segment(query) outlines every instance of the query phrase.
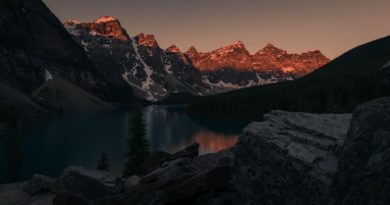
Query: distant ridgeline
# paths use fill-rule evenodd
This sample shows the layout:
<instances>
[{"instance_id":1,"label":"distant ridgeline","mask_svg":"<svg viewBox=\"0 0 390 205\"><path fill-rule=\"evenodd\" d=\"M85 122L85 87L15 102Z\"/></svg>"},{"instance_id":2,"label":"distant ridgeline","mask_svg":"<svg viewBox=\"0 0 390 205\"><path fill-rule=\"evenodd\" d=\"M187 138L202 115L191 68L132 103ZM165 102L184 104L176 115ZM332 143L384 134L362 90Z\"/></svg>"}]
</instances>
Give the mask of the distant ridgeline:
<instances>
[{"instance_id":1,"label":"distant ridgeline","mask_svg":"<svg viewBox=\"0 0 390 205\"><path fill-rule=\"evenodd\" d=\"M319 113L339 113L352 112L356 106L364 102L374 99L378 97L390 95L390 89L384 85L384 75L380 71L390 59L390 35L352 49L321 68L306 76L295 81L250 88L207 97L203 97L189 107L190 113L203 114L225 117L257 119L261 119L263 114L276 109L295 111Z\"/></svg>"}]
</instances>

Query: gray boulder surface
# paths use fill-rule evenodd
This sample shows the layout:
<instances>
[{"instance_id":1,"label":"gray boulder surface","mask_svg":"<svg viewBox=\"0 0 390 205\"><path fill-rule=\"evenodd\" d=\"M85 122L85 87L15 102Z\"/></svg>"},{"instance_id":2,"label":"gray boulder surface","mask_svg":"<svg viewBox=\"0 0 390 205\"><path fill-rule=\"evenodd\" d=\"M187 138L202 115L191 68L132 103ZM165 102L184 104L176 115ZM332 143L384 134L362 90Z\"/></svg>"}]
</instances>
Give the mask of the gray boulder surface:
<instances>
[{"instance_id":1,"label":"gray boulder surface","mask_svg":"<svg viewBox=\"0 0 390 205\"><path fill-rule=\"evenodd\" d=\"M71 191L80 194L87 199L92 201L96 201L105 198L110 197L121 192L123 188L123 183L120 178L107 171L90 170L80 167L73 166L66 169L63 174L59 180L59 189L62 190Z\"/></svg>"},{"instance_id":2,"label":"gray boulder surface","mask_svg":"<svg viewBox=\"0 0 390 205\"><path fill-rule=\"evenodd\" d=\"M32 178L29 183L26 191L30 194L33 195L37 194L42 193L53 191L55 190L55 188L57 181L56 179L42 175L35 174Z\"/></svg>"},{"instance_id":3,"label":"gray boulder surface","mask_svg":"<svg viewBox=\"0 0 390 205\"><path fill-rule=\"evenodd\" d=\"M186 158L179 159L165 163L161 168L141 178L139 184L121 196L107 204L159 204L176 203L194 198L199 194L207 192L221 188L228 187L231 179L231 167L233 160L233 154L229 149L218 153L204 155L194 159Z\"/></svg>"},{"instance_id":4,"label":"gray boulder surface","mask_svg":"<svg viewBox=\"0 0 390 205\"><path fill-rule=\"evenodd\" d=\"M328 197L329 188L332 181L332 177L337 171L337 151L343 144L348 129L351 116L350 114L320 114L297 113L278 111L274 111L264 116L264 121L252 123L244 129L240 137L239 141L234 149L235 159L233 168L235 177L234 183L243 197L250 202L262 202L262 204L307 204L326 204Z\"/></svg>"}]
</instances>

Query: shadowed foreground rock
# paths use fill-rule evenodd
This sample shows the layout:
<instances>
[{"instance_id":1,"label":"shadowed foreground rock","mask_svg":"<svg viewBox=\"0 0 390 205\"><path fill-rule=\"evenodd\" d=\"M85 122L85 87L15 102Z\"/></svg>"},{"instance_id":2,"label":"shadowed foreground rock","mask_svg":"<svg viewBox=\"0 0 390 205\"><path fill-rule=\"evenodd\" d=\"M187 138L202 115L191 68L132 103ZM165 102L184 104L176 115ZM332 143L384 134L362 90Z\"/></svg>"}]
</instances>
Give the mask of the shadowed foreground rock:
<instances>
[{"instance_id":1,"label":"shadowed foreground rock","mask_svg":"<svg viewBox=\"0 0 390 205\"><path fill-rule=\"evenodd\" d=\"M341 153L340 160L340 169L334 183L334 199L333 204L353 204L357 205L380 204L390 204L390 112L390 98L382 98L363 104L357 108L353 116L350 129L347 136L345 145Z\"/></svg>"},{"instance_id":2,"label":"shadowed foreground rock","mask_svg":"<svg viewBox=\"0 0 390 205\"><path fill-rule=\"evenodd\" d=\"M216 191L221 188L228 188L231 178L231 167L233 160L233 156L231 151L227 150L214 154L204 155L194 159L186 158L177 159L163 164L161 168L141 178L139 185L135 187L113 201L109 200L101 204L159 204L179 202L183 200L187 200L191 199L195 200L197 195L211 191Z\"/></svg>"},{"instance_id":3,"label":"shadowed foreground rock","mask_svg":"<svg viewBox=\"0 0 390 205\"><path fill-rule=\"evenodd\" d=\"M390 59L381 69L381 73L384 77L385 83L387 83L390 87Z\"/></svg>"},{"instance_id":4,"label":"shadowed foreground rock","mask_svg":"<svg viewBox=\"0 0 390 205\"><path fill-rule=\"evenodd\" d=\"M170 154L164 151L156 151L151 154L146 160L143 164L142 167L143 173L146 174L150 173L160 168L163 163L173 161L182 158L195 158L199 156L199 143L196 142L191 145L173 154Z\"/></svg>"},{"instance_id":5,"label":"shadowed foreground rock","mask_svg":"<svg viewBox=\"0 0 390 205\"><path fill-rule=\"evenodd\" d=\"M253 123L246 127L241 135L240 139L234 150L235 156L234 168L235 172L235 183L243 197L247 200L255 203L260 202L264 204L307 204L326 204L329 188L331 184L332 177L337 171L337 161L336 151L343 144L348 127L351 115L347 114L343 115L336 115L330 114L322 115L302 113L295 113L280 111L273 111L265 116L265 121Z\"/></svg>"}]
</instances>

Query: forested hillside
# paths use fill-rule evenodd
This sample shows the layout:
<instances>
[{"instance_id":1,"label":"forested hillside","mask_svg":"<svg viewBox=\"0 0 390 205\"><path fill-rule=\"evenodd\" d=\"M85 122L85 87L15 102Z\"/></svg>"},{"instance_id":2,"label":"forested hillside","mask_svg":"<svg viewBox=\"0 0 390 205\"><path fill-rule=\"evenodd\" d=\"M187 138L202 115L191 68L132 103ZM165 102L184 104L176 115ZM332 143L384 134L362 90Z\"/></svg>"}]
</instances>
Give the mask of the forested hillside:
<instances>
[{"instance_id":1,"label":"forested hillside","mask_svg":"<svg viewBox=\"0 0 390 205\"><path fill-rule=\"evenodd\" d=\"M362 103L381 96L385 96L390 94L389 89L384 86L384 80L379 71L390 59L390 37L388 36L354 48L316 71L304 77L294 81L258 87L254 87L242 90L202 98L189 106L189 111L194 114L202 114L225 117L255 119L261 119L263 114L276 109L295 111L319 113L339 113L352 112L356 106Z\"/></svg>"}]
</instances>

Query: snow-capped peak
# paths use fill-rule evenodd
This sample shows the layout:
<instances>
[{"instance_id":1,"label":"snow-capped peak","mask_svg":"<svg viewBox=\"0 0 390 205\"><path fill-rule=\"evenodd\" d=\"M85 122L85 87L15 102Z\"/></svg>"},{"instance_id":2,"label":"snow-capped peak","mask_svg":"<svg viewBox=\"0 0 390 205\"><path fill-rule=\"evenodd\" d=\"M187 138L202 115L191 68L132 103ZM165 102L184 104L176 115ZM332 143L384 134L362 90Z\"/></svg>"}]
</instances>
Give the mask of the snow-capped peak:
<instances>
[{"instance_id":1,"label":"snow-capped peak","mask_svg":"<svg viewBox=\"0 0 390 205\"><path fill-rule=\"evenodd\" d=\"M110 16L103 16L94 21L94 23L103 23L111 21L115 21L118 20L114 17Z\"/></svg>"}]
</instances>

